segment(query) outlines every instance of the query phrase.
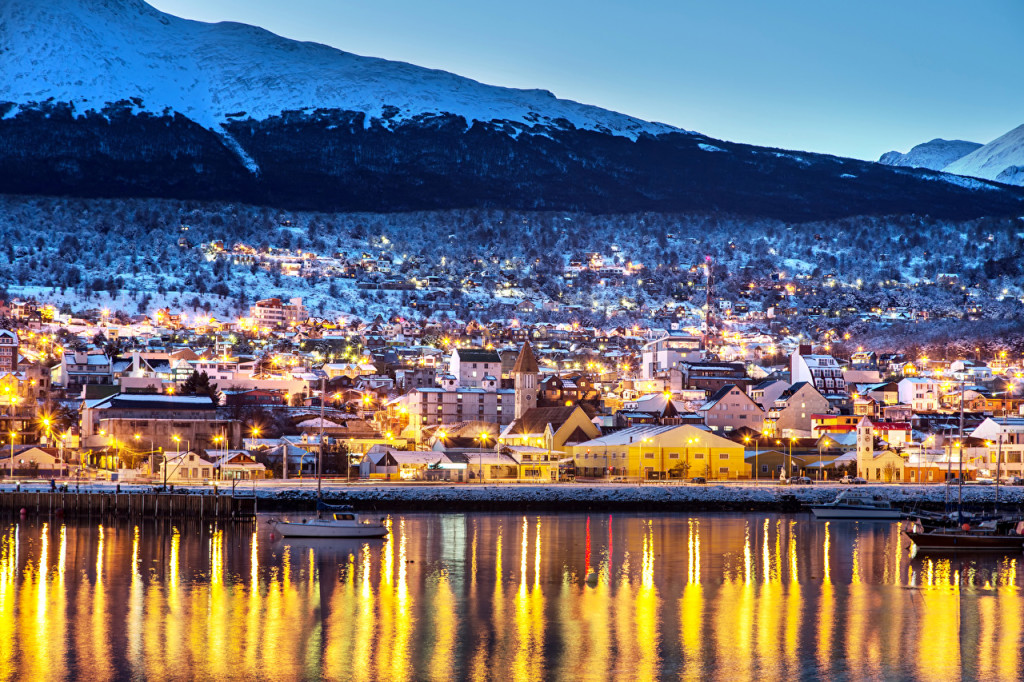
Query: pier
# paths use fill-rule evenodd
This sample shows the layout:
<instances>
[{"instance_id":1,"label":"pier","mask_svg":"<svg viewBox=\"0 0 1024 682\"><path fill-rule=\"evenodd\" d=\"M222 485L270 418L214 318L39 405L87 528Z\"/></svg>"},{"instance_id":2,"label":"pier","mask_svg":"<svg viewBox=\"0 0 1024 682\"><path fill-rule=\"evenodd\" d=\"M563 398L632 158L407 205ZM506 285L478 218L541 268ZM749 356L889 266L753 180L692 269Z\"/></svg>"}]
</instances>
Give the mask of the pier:
<instances>
[{"instance_id":1,"label":"pier","mask_svg":"<svg viewBox=\"0 0 1024 682\"><path fill-rule=\"evenodd\" d=\"M256 514L256 498L251 496L213 495L208 494L134 491L130 492L99 492L5 491L0 493L0 513L19 513L23 510L30 515L61 515L68 518L80 517L143 518L168 519L184 518L204 520L252 520Z\"/></svg>"}]
</instances>

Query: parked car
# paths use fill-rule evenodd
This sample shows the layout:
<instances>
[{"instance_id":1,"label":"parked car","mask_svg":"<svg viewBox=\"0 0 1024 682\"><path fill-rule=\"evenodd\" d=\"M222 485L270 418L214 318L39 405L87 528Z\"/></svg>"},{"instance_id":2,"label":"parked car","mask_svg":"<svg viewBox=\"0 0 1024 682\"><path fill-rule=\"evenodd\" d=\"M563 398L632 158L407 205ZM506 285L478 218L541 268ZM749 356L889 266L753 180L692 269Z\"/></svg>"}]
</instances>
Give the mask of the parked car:
<instances>
[{"instance_id":1,"label":"parked car","mask_svg":"<svg viewBox=\"0 0 1024 682\"><path fill-rule=\"evenodd\" d=\"M848 475L842 477L839 482L842 484L866 484L867 480L861 477L852 477Z\"/></svg>"},{"instance_id":2,"label":"parked car","mask_svg":"<svg viewBox=\"0 0 1024 682\"><path fill-rule=\"evenodd\" d=\"M791 479L791 484L796 485L809 485L813 484L813 480L808 477L798 477Z\"/></svg>"},{"instance_id":3,"label":"parked car","mask_svg":"<svg viewBox=\"0 0 1024 682\"><path fill-rule=\"evenodd\" d=\"M849 475L845 475L839 479L839 484L853 484L855 477Z\"/></svg>"},{"instance_id":4,"label":"parked car","mask_svg":"<svg viewBox=\"0 0 1024 682\"><path fill-rule=\"evenodd\" d=\"M1024 478L1017 476L1012 476L1005 479L1005 484L1008 485L1019 486L1024 485Z\"/></svg>"},{"instance_id":5,"label":"parked car","mask_svg":"<svg viewBox=\"0 0 1024 682\"><path fill-rule=\"evenodd\" d=\"M707 482L705 477L697 476L699 477L693 477L690 482L694 484L706 484L706 481Z\"/></svg>"}]
</instances>

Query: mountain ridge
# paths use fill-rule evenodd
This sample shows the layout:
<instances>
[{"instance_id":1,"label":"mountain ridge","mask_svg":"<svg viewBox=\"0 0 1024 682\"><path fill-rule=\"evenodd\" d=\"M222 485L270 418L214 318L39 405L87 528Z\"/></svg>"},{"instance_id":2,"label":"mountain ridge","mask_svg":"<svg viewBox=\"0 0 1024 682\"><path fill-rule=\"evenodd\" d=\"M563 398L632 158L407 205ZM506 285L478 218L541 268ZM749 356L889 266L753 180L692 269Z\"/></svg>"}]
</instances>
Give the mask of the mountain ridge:
<instances>
[{"instance_id":1,"label":"mountain ridge","mask_svg":"<svg viewBox=\"0 0 1024 682\"><path fill-rule=\"evenodd\" d=\"M956 218L1019 214L1024 208L1024 192L1000 184L825 155L766 148L715 140L703 135L554 97L546 91L490 87L449 73L349 54L331 47L287 40L262 29L235 23L203 24L163 14L140 0L51 0L6 0L0 14L0 192L19 193L233 200L311 210L397 211L477 207L604 212L701 210L802 220L854 215L923 214Z\"/></svg>"}]
</instances>

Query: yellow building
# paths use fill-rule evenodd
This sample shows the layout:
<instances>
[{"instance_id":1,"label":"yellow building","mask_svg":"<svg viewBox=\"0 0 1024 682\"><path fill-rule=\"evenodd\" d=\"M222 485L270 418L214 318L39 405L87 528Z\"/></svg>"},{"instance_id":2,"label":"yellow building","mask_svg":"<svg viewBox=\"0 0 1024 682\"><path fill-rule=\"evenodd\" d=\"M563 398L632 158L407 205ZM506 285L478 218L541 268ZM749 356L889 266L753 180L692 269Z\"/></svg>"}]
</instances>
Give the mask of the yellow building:
<instances>
[{"instance_id":1,"label":"yellow building","mask_svg":"<svg viewBox=\"0 0 1024 682\"><path fill-rule=\"evenodd\" d=\"M743 445L713 434L701 425L684 424L680 425L639 425L575 445L563 448L573 456L579 476L607 476L643 479L681 479L702 476L709 480L727 480L746 479L750 477L750 468L745 462Z\"/></svg>"}]
</instances>

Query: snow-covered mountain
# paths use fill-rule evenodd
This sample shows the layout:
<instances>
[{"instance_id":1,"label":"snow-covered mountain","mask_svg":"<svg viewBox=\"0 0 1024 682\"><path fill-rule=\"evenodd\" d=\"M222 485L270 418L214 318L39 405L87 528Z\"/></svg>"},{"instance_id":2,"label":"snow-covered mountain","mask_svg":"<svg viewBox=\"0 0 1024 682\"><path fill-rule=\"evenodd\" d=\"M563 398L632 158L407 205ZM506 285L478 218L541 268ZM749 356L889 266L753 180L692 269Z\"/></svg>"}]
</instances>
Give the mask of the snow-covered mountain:
<instances>
[{"instance_id":1,"label":"snow-covered mountain","mask_svg":"<svg viewBox=\"0 0 1024 682\"><path fill-rule=\"evenodd\" d=\"M1008 184L1024 186L1024 125L1021 125L989 143L943 168L944 172L996 181Z\"/></svg>"},{"instance_id":2,"label":"snow-covered mountain","mask_svg":"<svg viewBox=\"0 0 1024 682\"><path fill-rule=\"evenodd\" d=\"M701 211L804 220L856 215L912 213L954 218L1019 214L1024 208L1024 193L976 180L823 155L764 148L729 142L554 97L550 92L489 86L445 72L351 54L322 45L292 41L254 27L233 23L206 24L166 15L140 0L0 0L0 193L146 197L240 201L298 209L378 211L471 208L613 212L650 211Z\"/></svg>"},{"instance_id":3,"label":"snow-covered mountain","mask_svg":"<svg viewBox=\"0 0 1024 682\"><path fill-rule=\"evenodd\" d=\"M140 0L5 0L0 5L0 44L5 46L0 64L0 100L25 106L50 99L71 104L75 112L98 111L120 99L134 100L137 110L153 113L175 112L219 133L226 122L246 116L260 121L286 111L333 109L360 112L386 126L448 113L464 117L468 121L508 121L527 126L574 127L630 137L674 131L672 127L557 98L551 92L490 86L446 72L351 54L324 45L291 41L259 28L237 23L208 24L166 15Z\"/></svg>"},{"instance_id":4,"label":"snow-covered mountain","mask_svg":"<svg viewBox=\"0 0 1024 682\"><path fill-rule=\"evenodd\" d=\"M887 152L880 157L879 162L886 165L902 167L923 168L939 171L955 161L983 146L979 143L960 140L946 140L937 138L930 141L914 146L909 152L905 153L894 151Z\"/></svg>"}]
</instances>

